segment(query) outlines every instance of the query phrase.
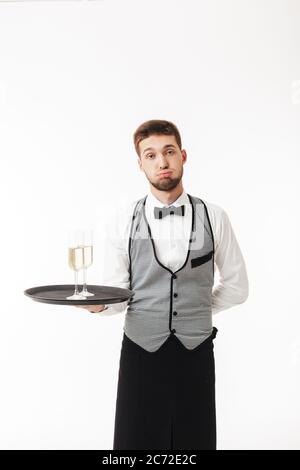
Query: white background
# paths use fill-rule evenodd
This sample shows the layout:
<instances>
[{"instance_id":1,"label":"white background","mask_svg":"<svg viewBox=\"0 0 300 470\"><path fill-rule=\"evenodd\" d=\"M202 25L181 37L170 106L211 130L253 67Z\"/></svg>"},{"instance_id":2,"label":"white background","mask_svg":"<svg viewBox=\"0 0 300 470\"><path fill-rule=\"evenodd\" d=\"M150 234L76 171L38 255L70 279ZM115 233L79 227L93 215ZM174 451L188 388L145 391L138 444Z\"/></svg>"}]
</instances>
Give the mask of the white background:
<instances>
[{"instance_id":1,"label":"white background","mask_svg":"<svg viewBox=\"0 0 300 470\"><path fill-rule=\"evenodd\" d=\"M101 284L102 232L110 208L120 201L130 201L146 195L149 183L138 167L132 136L139 124L148 119L168 119L178 125L188 157L184 170L184 189L191 194L221 206L228 213L247 264L251 292L246 303L215 315L214 324L220 330L215 342L218 431L218 449L300 449L300 419L299 250L299 234L300 2L295 0L216 0L212 1L180 0L104 0L98 1L0 2L0 29L1 281L0 370L1 377L0 408L0 445L2 449L112 449L116 391L124 314L102 317L74 307L56 306L34 302L23 294L25 288L47 284L73 283L73 274L66 262L66 230L73 226L92 226L96 228L95 261L88 274L90 283Z\"/></svg>"}]
</instances>

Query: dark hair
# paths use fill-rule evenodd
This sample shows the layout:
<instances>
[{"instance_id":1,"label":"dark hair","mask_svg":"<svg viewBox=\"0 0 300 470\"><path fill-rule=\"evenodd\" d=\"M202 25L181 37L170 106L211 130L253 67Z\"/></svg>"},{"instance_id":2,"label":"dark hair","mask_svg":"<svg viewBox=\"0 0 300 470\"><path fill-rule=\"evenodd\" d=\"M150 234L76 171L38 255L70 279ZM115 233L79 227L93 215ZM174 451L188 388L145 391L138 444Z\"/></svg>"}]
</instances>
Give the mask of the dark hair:
<instances>
[{"instance_id":1,"label":"dark hair","mask_svg":"<svg viewBox=\"0 0 300 470\"><path fill-rule=\"evenodd\" d=\"M148 120L140 125L136 130L133 136L134 144L137 153L140 159L139 144L143 139L155 134L158 135L173 135L175 138L180 150L182 145L181 141L181 137L176 125L169 121L163 120Z\"/></svg>"}]
</instances>

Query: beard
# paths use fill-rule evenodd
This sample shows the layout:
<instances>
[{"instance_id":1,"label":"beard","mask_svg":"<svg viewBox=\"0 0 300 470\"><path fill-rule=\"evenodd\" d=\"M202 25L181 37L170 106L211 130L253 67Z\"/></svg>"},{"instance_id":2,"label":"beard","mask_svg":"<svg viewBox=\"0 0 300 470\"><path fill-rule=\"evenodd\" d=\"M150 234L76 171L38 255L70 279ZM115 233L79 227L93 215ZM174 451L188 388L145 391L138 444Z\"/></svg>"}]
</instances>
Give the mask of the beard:
<instances>
[{"instance_id":1,"label":"beard","mask_svg":"<svg viewBox=\"0 0 300 470\"><path fill-rule=\"evenodd\" d=\"M157 190L164 191L169 191L175 188L180 182L182 178L183 173L183 169L182 168L180 174L178 177L174 177L170 176L170 177L159 178L159 180L155 181L151 180L146 174L146 176L151 185L157 189Z\"/></svg>"}]
</instances>

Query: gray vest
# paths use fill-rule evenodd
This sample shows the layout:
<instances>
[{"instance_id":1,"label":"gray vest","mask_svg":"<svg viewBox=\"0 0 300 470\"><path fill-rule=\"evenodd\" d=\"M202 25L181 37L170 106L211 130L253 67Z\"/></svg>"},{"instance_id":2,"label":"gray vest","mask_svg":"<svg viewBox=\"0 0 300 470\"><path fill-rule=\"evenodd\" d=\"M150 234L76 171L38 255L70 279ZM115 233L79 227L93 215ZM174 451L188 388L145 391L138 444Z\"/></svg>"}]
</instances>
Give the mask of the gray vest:
<instances>
[{"instance_id":1,"label":"gray vest","mask_svg":"<svg viewBox=\"0 0 300 470\"><path fill-rule=\"evenodd\" d=\"M212 332L212 290L214 282L214 238L206 206L202 200L188 195L192 209L192 221L188 252L183 266L175 272L164 266L157 257L150 227L146 218L145 209L146 196L138 201L135 207L132 218L128 246L129 259L130 287L136 294L129 300L123 329L126 335L137 344L149 352L155 352L166 341L170 334L174 334L183 344L188 349L193 349L205 340Z\"/></svg>"}]
</instances>

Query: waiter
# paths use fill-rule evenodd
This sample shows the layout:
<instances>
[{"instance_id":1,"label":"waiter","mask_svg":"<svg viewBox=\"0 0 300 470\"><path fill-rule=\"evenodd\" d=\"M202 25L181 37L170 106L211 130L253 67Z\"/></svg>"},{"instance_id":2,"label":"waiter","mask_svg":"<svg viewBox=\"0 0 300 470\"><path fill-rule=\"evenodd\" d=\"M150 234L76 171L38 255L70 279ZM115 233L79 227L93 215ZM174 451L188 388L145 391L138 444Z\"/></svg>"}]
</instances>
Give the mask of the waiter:
<instances>
[{"instance_id":1,"label":"waiter","mask_svg":"<svg viewBox=\"0 0 300 470\"><path fill-rule=\"evenodd\" d=\"M172 122L161 120L150 120L140 125L133 135L140 170L144 172L150 184L150 189L147 195L131 204L123 232L124 236L116 237L109 250L108 256L112 256L111 273L108 284L131 289L136 293L130 300L119 304L85 306L90 312L99 313L108 308L102 315L117 313L127 308L120 358L113 449L173 449L216 450L215 371L213 343L217 330L212 324L212 314L246 301L248 294L248 280L244 260L226 212L220 207L186 193L182 185L183 167L187 159L187 152L182 149L181 138L177 128ZM220 279L218 285L214 287L215 268L219 269Z\"/></svg>"}]
</instances>

